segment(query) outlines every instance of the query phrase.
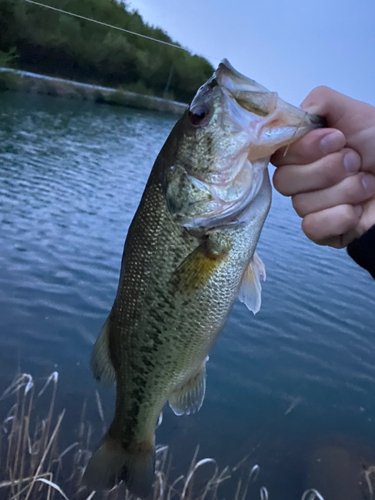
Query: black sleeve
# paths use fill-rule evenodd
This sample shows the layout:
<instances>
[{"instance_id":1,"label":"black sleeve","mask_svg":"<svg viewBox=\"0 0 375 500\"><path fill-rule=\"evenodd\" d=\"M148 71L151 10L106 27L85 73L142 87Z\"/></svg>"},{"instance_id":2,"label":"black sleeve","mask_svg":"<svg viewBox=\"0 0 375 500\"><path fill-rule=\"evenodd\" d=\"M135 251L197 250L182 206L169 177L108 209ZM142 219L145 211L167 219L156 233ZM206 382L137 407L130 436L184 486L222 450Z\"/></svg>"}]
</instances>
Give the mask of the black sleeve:
<instances>
[{"instance_id":1,"label":"black sleeve","mask_svg":"<svg viewBox=\"0 0 375 500\"><path fill-rule=\"evenodd\" d=\"M358 239L355 240L347 246L347 251L350 257L359 265L368 271L372 276L375 280L375 224L365 233Z\"/></svg>"}]
</instances>

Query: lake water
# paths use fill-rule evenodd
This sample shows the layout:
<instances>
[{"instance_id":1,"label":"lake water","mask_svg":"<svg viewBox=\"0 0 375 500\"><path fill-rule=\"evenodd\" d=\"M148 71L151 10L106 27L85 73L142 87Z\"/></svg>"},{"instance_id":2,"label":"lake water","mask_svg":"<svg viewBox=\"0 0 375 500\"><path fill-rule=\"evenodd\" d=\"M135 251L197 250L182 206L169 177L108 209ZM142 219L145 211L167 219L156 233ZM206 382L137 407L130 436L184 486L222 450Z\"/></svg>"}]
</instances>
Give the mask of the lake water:
<instances>
[{"instance_id":1,"label":"lake water","mask_svg":"<svg viewBox=\"0 0 375 500\"><path fill-rule=\"evenodd\" d=\"M221 467L234 465L248 455L249 468L258 462L261 471L257 487L248 498L259 498L259 486L266 485L271 499L288 500L299 499L307 487L319 487L322 493L334 490L326 500L357 500L338 493L339 484L345 486L346 481L363 482L362 469L375 463L375 283L341 251L315 246L304 237L290 201L275 193L272 208L257 248L268 269L261 310L256 317L237 301L209 361L206 399L200 412L195 416L177 417L166 407L163 422L157 433L157 442L170 445L173 455L173 474L185 472L196 446L200 444L199 457L214 457ZM67 408L64 439L71 440L79 421L83 398L88 398L90 419L96 420L95 383L89 370L89 359L94 341L110 309L116 291L124 239L154 160L175 121L172 117L82 102L7 93L0 96L0 392L10 383L18 367L38 378L47 377L54 369L60 373L57 406ZM110 423L114 402L114 391L100 389L106 421ZM232 485L229 479L220 498L231 498ZM99 441L101 430L98 424L94 441Z\"/></svg>"}]
</instances>

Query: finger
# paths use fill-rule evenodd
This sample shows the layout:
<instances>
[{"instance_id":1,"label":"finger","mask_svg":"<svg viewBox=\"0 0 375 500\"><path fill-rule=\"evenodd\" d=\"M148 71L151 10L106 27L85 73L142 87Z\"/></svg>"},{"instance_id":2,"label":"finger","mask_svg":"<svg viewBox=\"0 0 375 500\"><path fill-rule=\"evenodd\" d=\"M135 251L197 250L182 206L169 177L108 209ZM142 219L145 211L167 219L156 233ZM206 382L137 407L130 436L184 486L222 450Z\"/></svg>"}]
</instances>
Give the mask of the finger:
<instances>
[{"instance_id":1,"label":"finger","mask_svg":"<svg viewBox=\"0 0 375 500\"><path fill-rule=\"evenodd\" d=\"M346 248L356 237L356 235L355 231L349 231L349 232L342 235L336 237L330 238L319 243L319 245L328 246L338 249Z\"/></svg>"},{"instance_id":2,"label":"finger","mask_svg":"<svg viewBox=\"0 0 375 500\"><path fill-rule=\"evenodd\" d=\"M360 170L361 162L360 156L354 151L345 147L339 152L333 153L307 165L288 165L276 170L273 177L273 182L276 189L282 194L286 196L290 196L306 192L319 190L330 187L337 184L345 178L354 174Z\"/></svg>"},{"instance_id":3,"label":"finger","mask_svg":"<svg viewBox=\"0 0 375 500\"><path fill-rule=\"evenodd\" d=\"M371 174L365 174L361 172L343 180L339 183L326 189L298 194L292 197L292 202L295 210L300 217L304 217L308 214L320 211L340 205L347 204L356 205L363 202L371 197L375 195L375 177Z\"/></svg>"},{"instance_id":4,"label":"finger","mask_svg":"<svg viewBox=\"0 0 375 500\"><path fill-rule=\"evenodd\" d=\"M319 245L329 246L338 249L346 248L352 241L359 237L357 229L358 225L353 229L349 231L338 236L331 237L321 241ZM354 208L358 208L358 206Z\"/></svg>"},{"instance_id":5,"label":"finger","mask_svg":"<svg viewBox=\"0 0 375 500\"><path fill-rule=\"evenodd\" d=\"M363 213L361 217L360 223L358 227L358 232L357 237L359 237L367 231L374 225L375 221L375 197L365 203L363 207Z\"/></svg>"},{"instance_id":6,"label":"finger","mask_svg":"<svg viewBox=\"0 0 375 500\"><path fill-rule=\"evenodd\" d=\"M302 109L311 112L309 113L319 114L327 118L328 122L331 127L341 127L342 121L346 116L354 113L358 108L358 106L365 111L368 105L362 102L349 97L326 86L318 86L309 93L301 104Z\"/></svg>"},{"instance_id":7,"label":"finger","mask_svg":"<svg viewBox=\"0 0 375 500\"><path fill-rule=\"evenodd\" d=\"M302 220L302 229L308 238L316 244L334 246L339 249L347 245L351 241L346 241L342 236L354 231L359 222L362 212L362 207L344 204L330 208L314 213L309 214Z\"/></svg>"},{"instance_id":8,"label":"finger","mask_svg":"<svg viewBox=\"0 0 375 500\"><path fill-rule=\"evenodd\" d=\"M288 146L277 151L271 158L271 163L278 167L290 164L306 164L311 163L319 159L328 154L338 151L344 147L346 143L345 135L341 131L334 129L317 129L312 131L288 147Z\"/></svg>"},{"instance_id":9,"label":"finger","mask_svg":"<svg viewBox=\"0 0 375 500\"><path fill-rule=\"evenodd\" d=\"M301 105L301 108L313 114L318 114L324 116L327 120L329 126L341 130L347 139L347 146L359 152L362 158L362 167L364 171L374 171L375 142L373 140L375 129L374 117L375 115L375 108L369 104L356 100L331 89L327 87L321 86L312 90Z\"/></svg>"}]
</instances>

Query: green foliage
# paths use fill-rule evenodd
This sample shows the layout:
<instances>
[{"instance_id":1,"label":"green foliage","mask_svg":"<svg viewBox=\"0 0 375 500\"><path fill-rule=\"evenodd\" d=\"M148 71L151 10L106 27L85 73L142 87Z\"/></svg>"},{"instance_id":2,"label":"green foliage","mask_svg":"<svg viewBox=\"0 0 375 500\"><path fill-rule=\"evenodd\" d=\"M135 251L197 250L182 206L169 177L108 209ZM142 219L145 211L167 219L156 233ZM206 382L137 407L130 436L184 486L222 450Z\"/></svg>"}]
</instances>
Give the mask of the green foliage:
<instances>
[{"instance_id":1,"label":"green foliage","mask_svg":"<svg viewBox=\"0 0 375 500\"><path fill-rule=\"evenodd\" d=\"M15 62L18 56L17 57L16 49L17 48L14 47L10 48L8 52L7 52L0 50L0 67L11 67Z\"/></svg>"},{"instance_id":2,"label":"green foliage","mask_svg":"<svg viewBox=\"0 0 375 500\"><path fill-rule=\"evenodd\" d=\"M19 68L54 76L132 90L140 89L142 93L163 96L171 70L172 74L167 96L180 100L187 101L191 99L199 86L212 74L213 68L204 58L192 55L180 49L167 46L142 38L27 3L22 0L0 0L0 66L16 63ZM113 0L48 0L49 5L109 24L168 42L174 43L164 31L145 24L137 11L131 11L125 2L119 3ZM7 58L2 54L11 54L11 59ZM19 56L17 60L13 59L16 52Z\"/></svg>"}]
</instances>

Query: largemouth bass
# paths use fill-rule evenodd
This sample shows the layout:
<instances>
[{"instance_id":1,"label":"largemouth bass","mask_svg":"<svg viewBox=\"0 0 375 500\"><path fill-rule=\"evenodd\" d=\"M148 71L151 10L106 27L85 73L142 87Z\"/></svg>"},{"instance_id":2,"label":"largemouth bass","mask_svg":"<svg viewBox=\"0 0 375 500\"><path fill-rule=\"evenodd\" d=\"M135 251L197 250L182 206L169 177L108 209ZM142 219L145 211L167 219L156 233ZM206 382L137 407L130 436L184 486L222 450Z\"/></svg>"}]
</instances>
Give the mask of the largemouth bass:
<instances>
[{"instance_id":1,"label":"largemouth bass","mask_svg":"<svg viewBox=\"0 0 375 500\"><path fill-rule=\"evenodd\" d=\"M254 252L271 203L271 188L267 170L270 156L278 149L317 127L323 126L322 118L304 112L282 101L277 95L237 72L225 59L213 75L198 91L190 106L176 124L156 160L125 242L118 290L112 309L94 346L91 363L95 378L106 384L116 383L117 393L114 419L101 444L90 460L83 480L94 490L107 489L123 479L130 492L143 499L150 494L154 477L154 444L155 424L166 401L177 415L194 413L201 407L205 393L205 368L209 350L216 341L236 297L255 313L259 310L261 298L260 277L265 275L264 264Z\"/></svg>"}]
</instances>

